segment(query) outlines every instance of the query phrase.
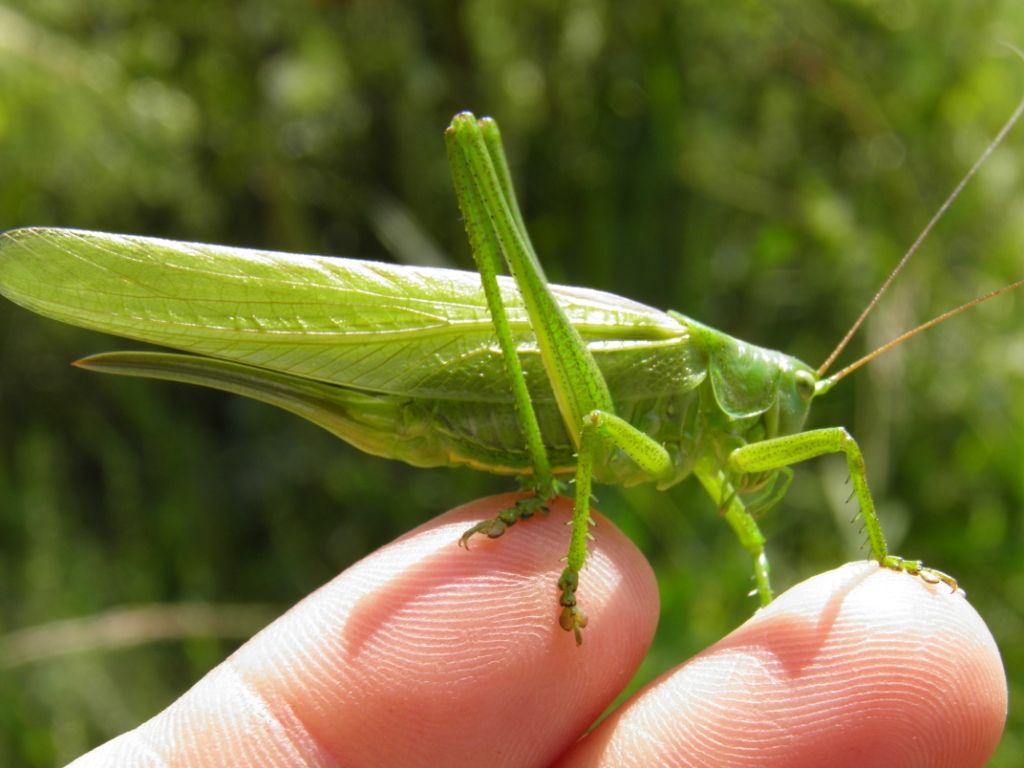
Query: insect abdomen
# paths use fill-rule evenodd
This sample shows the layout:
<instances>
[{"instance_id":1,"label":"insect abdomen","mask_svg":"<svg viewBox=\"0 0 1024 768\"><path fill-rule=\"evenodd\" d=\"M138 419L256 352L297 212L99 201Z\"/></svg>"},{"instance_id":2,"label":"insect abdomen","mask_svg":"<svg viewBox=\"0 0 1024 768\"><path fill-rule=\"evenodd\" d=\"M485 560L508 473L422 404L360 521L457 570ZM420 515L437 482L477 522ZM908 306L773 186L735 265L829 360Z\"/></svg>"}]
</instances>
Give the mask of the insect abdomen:
<instances>
[{"instance_id":1,"label":"insect abdomen","mask_svg":"<svg viewBox=\"0 0 1024 768\"><path fill-rule=\"evenodd\" d=\"M532 468L514 408L509 403L468 403L460 401L406 401L410 423L418 423L430 436L430 442L437 458L446 457L442 463L460 464L499 474L530 474ZM679 480L688 475L699 436L699 395L696 389L653 397L630 398L615 404L618 414L667 447L674 458ZM561 475L573 471L576 463L575 449L554 401L534 403L545 446L555 472ZM598 478L603 483L630 485L651 480L623 454L614 451L607 453L594 469Z\"/></svg>"}]
</instances>

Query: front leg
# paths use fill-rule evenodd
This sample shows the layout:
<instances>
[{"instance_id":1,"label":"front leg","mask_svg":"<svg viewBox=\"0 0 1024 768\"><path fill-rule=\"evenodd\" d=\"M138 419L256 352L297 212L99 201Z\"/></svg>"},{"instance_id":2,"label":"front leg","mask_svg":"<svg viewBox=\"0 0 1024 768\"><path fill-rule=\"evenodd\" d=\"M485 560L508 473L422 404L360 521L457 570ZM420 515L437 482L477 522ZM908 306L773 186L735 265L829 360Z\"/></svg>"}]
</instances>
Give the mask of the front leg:
<instances>
[{"instance_id":1,"label":"front leg","mask_svg":"<svg viewBox=\"0 0 1024 768\"><path fill-rule=\"evenodd\" d=\"M729 469L734 472L743 473L769 471L830 453L844 453L870 545L872 557L884 567L917 575L931 583L942 582L957 590L957 581L945 573L926 567L918 560L909 560L890 554L867 482L864 459L857 443L842 426L809 431L749 444L733 451L728 457Z\"/></svg>"}]
</instances>

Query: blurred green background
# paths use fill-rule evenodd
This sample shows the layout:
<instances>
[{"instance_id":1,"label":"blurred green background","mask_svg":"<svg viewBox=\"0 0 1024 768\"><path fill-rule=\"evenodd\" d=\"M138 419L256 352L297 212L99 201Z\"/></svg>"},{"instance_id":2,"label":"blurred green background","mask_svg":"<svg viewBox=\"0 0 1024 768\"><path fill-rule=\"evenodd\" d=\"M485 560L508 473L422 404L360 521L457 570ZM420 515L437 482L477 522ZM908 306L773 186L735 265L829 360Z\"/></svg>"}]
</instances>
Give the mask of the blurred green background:
<instances>
[{"instance_id":1,"label":"blurred green background","mask_svg":"<svg viewBox=\"0 0 1024 768\"><path fill-rule=\"evenodd\" d=\"M292 251L471 267L449 181L441 132L454 112L467 107L501 121L530 229L552 280L614 291L657 307L675 308L740 337L819 363L1024 93L1024 65L998 43L1024 44L1024 5L1018 2L677 0L673 2L506 0L387 2L5 0L0 6L0 226L60 225ZM362 455L304 422L256 403L180 386L93 376L68 368L70 359L125 344L44 320L4 303L0 308L0 755L0 765L57 765L155 713L231 651L243 636L368 552L442 510L511 485L467 470L419 470ZM1011 721L993 766L1024 765L1024 298L1008 297L960 318L856 374L816 406L811 425L846 424L861 441L893 548L957 575L1001 645L1011 687ZM752 613L749 560L694 482L669 491L598 489L602 506L654 562L662 594L663 617L638 685L721 636ZM1024 273L1023 127L997 151L866 326L847 360L923 319ZM863 554L845 500L843 462L823 460L798 467L791 492L764 522L779 588ZM187 637L144 643L148 634Z\"/></svg>"}]
</instances>

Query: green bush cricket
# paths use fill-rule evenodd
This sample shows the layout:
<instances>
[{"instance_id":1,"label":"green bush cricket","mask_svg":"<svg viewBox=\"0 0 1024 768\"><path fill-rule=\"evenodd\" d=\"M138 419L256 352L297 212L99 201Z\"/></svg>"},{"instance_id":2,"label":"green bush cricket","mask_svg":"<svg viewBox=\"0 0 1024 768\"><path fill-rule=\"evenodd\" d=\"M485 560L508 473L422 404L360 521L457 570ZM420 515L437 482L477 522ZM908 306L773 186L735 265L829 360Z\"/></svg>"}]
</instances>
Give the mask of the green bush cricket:
<instances>
[{"instance_id":1,"label":"green bush cricket","mask_svg":"<svg viewBox=\"0 0 1024 768\"><path fill-rule=\"evenodd\" d=\"M467 531L459 542L467 547L475 534L498 537L518 521L545 509L566 476L575 478L575 504L565 568L557 584L561 626L580 642L588 619L575 598L588 547L592 483L672 485L694 474L752 557L756 590L763 605L772 599L768 560L757 518L782 499L792 476L790 465L830 453L844 453L873 558L882 566L957 587L953 577L889 552L867 483L864 460L855 440L841 427L803 430L811 403L849 373L911 336L984 301L1020 286L1023 280L982 296L911 330L829 377L825 374L879 298L956 196L1021 115L1023 102L932 219L832 355L817 370L785 354L748 344L676 312L662 312L604 292L548 285L518 208L497 124L464 112L456 116L445 134L455 188L478 273L256 251L63 229L25 228L0 234L0 293L31 310L76 325L174 348L187 353L117 352L91 356L75 363L90 370L197 384L254 398L302 416L366 452L424 467L456 464L518 477L531 495ZM498 277L505 264L513 278Z\"/></svg>"}]
</instances>

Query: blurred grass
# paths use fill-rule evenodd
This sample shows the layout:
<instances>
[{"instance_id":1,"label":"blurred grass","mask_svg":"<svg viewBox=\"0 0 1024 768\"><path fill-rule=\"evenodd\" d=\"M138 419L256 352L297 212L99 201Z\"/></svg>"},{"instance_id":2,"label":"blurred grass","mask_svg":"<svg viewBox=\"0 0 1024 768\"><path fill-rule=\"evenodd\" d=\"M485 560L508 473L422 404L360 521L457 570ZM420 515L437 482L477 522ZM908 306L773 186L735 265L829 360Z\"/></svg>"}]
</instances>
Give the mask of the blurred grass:
<instances>
[{"instance_id":1,"label":"blurred grass","mask_svg":"<svg viewBox=\"0 0 1024 768\"><path fill-rule=\"evenodd\" d=\"M449 183L441 132L453 113L465 107L501 120L530 229L552 280L607 289L659 307L673 307L743 338L821 361L927 219L995 132L1024 91L1024 67L997 43L1024 43L1024 6L994 1L857 0L823 3L549 1L278 3L5 0L0 9L0 225L53 224L303 252L471 265ZM304 423L259 405L187 388L90 376L67 368L68 361L121 343L57 325L3 304L0 321L0 633L150 603L289 605L362 555L441 510L509 485L464 470L422 471L364 456ZM1012 688L1009 728L993 766L1024 765L1024 394L1024 301L1013 296L973 312L858 373L815 408L812 425L845 424L859 438L894 548L957 575L1000 643ZM196 638L45 659L5 670L0 688L0 765L57 765L161 709L234 647L236 639ZM599 489L601 505L651 557L662 588L663 620L637 685L728 631L752 612L748 559L693 483L669 491ZM1020 276L1024 255L1024 132L1016 132L962 197L855 344L861 352L932 314ZM764 521L779 588L860 554L843 499L841 466L823 461L800 467L788 498Z\"/></svg>"}]
</instances>

